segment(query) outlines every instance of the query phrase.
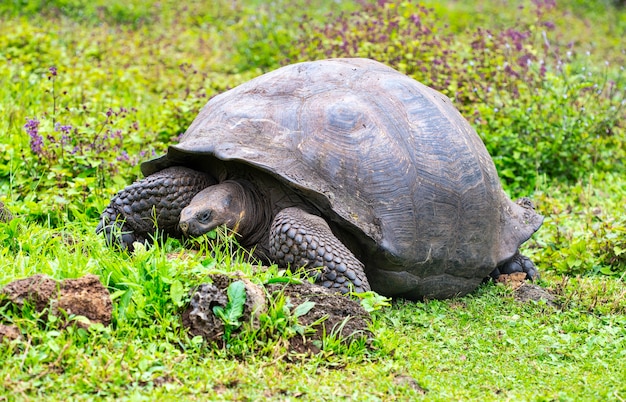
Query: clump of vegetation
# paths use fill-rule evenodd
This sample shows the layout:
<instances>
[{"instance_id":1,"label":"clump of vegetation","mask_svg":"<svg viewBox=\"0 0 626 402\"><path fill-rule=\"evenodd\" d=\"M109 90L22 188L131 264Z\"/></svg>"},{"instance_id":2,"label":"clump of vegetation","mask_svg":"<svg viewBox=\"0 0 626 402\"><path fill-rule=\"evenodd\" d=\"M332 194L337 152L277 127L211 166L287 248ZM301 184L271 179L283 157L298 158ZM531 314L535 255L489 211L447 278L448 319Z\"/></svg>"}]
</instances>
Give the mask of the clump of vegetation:
<instances>
[{"instance_id":1,"label":"clump of vegetation","mask_svg":"<svg viewBox=\"0 0 626 402\"><path fill-rule=\"evenodd\" d=\"M547 191L537 192L536 197L538 202L544 205L546 218L543 230L539 238L542 246L536 257L539 261L549 261L551 265L544 267L566 275L583 275L596 274L614 276L623 280L626 275L626 217L624 213L624 195L626 191L626 183L613 175L594 174L585 182L580 182L570 186L554 185ZM597 185L604 182L605 186Z\"/></svg>"}]
</instances>

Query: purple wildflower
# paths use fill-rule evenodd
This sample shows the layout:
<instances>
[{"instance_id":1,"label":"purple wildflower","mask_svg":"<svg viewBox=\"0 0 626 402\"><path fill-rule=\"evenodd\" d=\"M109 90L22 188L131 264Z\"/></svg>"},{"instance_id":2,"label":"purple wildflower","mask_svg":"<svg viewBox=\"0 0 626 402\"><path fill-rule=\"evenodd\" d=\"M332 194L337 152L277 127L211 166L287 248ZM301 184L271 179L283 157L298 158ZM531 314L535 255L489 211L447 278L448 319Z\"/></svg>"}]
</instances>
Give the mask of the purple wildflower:
<instances>
[{"instance_id":1,"label":"purple wildflower","mask_svg":"<svg viewBox=\"0 0 626 402\"><path fill-rule=\"evenodd\" d=\"M531 64L533 57L531 54L527 53L519 57L517 61L518 65L524 68L528 67Z\"/></svg>"},{"instance_id":2,"label":"purple wildflower","mask_svg":"<svg viewBox=\"0 0 626 402\"><path fill-rule=\"evenodd\" d=\"M123 150L122 150L117 158L117 161L128 161L130 158L127 152Z\"/></svg>"},{"instance_id":3,"label":"purple wildflower","mask_svg":"<svg viewBox=\"0 0 626 402\"><path fill-rule=\"evenodd\" d=\"M54 126L54 130L58 132L62 132L64 134L69 134L70 132L73 128L71 125L62 125L58 122L56 122Z\"/></svg>"},{"instance_id":4,"label":"purple wildflower","mask_svg":"<svg viewBox=\"0 0 626 402\"><path fill-rule=\"evenodd\" d=\"M57 76L58 72L56 66L52 66L48 68L49 76L48 78L55 77Z\"/></svg>"},{"instance_id":5,"label":"purple wildflower","mask_svg":"<svg viewBox=\"0 0 626 402\"><path fill-rule=\"evenodd\" d=\"M553 22L550 21L546 21L542 24L549 30L554 30L556 26Z\"/></svg>"},{"instance_id":6,"label":"purple wildflower","mask_svg":"<svg viewBox=\"0 0 626 402\"><path fill-rule=\"evenodd\" d=\"M30 137L30 145L32 152L38 155L43 155L43 137L39 134L38 129L40 122L35 118L32 119L28 119L24 127L24 128Z\"/></svg>"},{"instance_id":7,"label":"purple wildflower","mask_svg":"<svg viewBox=\"0 0 626 402\"><path fill-rule=\"evenodd\" d=\"M505 72L511 76L517 78L519 78L519 74L514 70L512 69L510 65L506 65L504 69Z\"/></svg>"},{"instance_id":8,"label":"purple wildflower","mask_svg":"<svg viewBox=\"0 0 626 402\"><path fill-rule=\"evenodd\" d=\"M411 22L416 26L419 27L421 27L421 19L419 15L414 13L410 17Z\"/></svg>"}]
</instances>

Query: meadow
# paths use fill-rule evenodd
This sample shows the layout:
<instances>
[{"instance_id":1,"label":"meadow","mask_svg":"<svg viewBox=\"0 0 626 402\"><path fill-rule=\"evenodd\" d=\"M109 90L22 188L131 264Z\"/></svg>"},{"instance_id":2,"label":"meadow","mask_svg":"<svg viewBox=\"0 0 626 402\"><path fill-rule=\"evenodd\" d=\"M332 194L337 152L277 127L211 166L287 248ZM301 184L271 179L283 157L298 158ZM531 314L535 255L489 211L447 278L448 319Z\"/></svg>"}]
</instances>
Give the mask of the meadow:
<instances>
[{"instance_id":1,"label":"meadow","mask_svg":"<svg viewBox=\"0 0 626 402\"><path fill-rule=\"evenodd\" d=\"M66 319L0 303L0 324L18 326L21 339L0 342L0 400L176 400L577 400L626 400L626 53L626 9L621 1L488 0L448 1L217 0L212 2L161 0L7 0L0 5L0 198L15 218L0 225L0 286L41 272L59 280L96 273L113 297L113 324L85 329L67 324ZM243 330L223 345L208 344L186 332L179 312L189 301L188 293L211 273L241 271L257 284L292 275L274 266L260 272L237 251L231 237L212 253L187 253L188 244L172 238L131 254L111 250L94 231L100 214L115 193L141 176L139 163L162 153L181 135L210 97L285 64L330 57L368 57L381 61L446 94L482 137L497 167L504 189L511 197L530 196L545 220L541 229L522 248L542 273L538 284L556 295L559 307L540 302L519 303L508 286L486 283L469 296L441 301L377 301L372 324L373 342L344 344L329 336L316 356L289 352L283 337L294 336L296 318L285 301L267 315L263 332Z\"/></svg>"}]
</instances>

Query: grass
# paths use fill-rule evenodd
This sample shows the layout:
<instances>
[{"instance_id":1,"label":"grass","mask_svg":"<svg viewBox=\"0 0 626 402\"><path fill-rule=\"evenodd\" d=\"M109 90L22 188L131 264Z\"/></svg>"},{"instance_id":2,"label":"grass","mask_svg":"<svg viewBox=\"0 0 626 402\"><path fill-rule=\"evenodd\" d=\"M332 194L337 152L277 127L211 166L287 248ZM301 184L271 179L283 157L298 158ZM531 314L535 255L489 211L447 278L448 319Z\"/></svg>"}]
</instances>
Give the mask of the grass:
<instances>
[{"instance_id":1,"label":"grass","mask_svg":"<svg viewBox=\"0 0 626 402\"><path fill-rule=\"evenodd\" d=\"M89 232L78 238L72 258L61 264L69 256L60 231L18 221L21 225L17 243L32 242L34 254L3 252L2 259L14 258L13 270L3 270L2 283L40 271L60 279L92 272L100 275L117 296L112 327L97 326L88 331L71 328L60 330L58 322L42 320L37 314L3 311L2 316L18 325L26 337L21 342L5 343L0 351L2 394L26 398L71 399L113 398L146 399L181 397L185 399L259 399L263 398L321 400L353 398L363 400L413 399L426 390L426 400L490 399L563 399L590 400L623 398L625 379L623 360L626 355L626 285L611 278L569 278L548 274L542 283L560 292L563 310L540 303L521 304L513 300L509 289L488 283L472 295L459 299L418 303L399 301L374 313L375 350L362 347L329 349L314 357L292 355L287 360L285 347L278 342L262 354L251 350L240 355L203 344L186 335L167 285L175 278L186 284L201 282L209 267L218 265L196 254L183 259L167 259L168 246L178 251L176 241L127 257L104 247L102 240ZM126 307L121 301L126 286L136 289ZM246 269L246 265L235 261L232 268Z\"/></svg>"},{"instance_id":2,"label":"grass","mask_svg":"<svg viewBox=\"0 0 626 402\"><path fill-rule=\"evenodd\" d=\"M624 37L626 11L601 2L573 2L550 9L549 2L505 2L493 0L427 2L438 18L422 14L440 36L426 36L434 42L450 34L459 53L470 52L476 28L500 33L524 23L541 39L535 13L539 9L556 27L548 32L553 48L570 45L573 55L562 80L551 77L549 90L531 84L529 101L546 105L546 121L527 110L520 98L495 99L516 113L494 114L489 99L473 97L461 87L467 77L464 65L449 60L450 77L458 77L458 105L471 115L476 108L486 123L471 119L486 142L523 150L511 155L494 154L508 192L530 194L547 220L524 249L542 271L541 285L553 289L563 307L515 301L509 288L488 283L466 298L415 303L398 300L373 312L373 349L357 342L345 346L329 336L320 355L306 356L288 352L284 339L234 334L229 347L210 346L186 334L179 312L189 301L188 292L213 272L240 271L257 284L291 275L272 267L260 272L225 238L213 256L204 252L210 239L199 240L200 253L188 253L176 239L129 255L110 250L94 232L99 214L115 192L139 176L138 163L162 152L186 128L208 98L285 62L318 57L339 39L323 35L332 31L358 42L360 33L343 18L361 7L360 2L302 1L190 2L185 9L173 1L10 1L0 4L0 196L17 218L0 226L0 285L41 272L58 280L96 273L114 297L113 325L83 330L30 310L0 306L0 323L18 325L23 339L0 344L0 400L118 400L339 400L626 400L626 242L624 152L624 82L620 80L624 56L619 39ZM266 333L294 331L294 320L279 299L267 319ZM536 140L547 157L560 160L570 175L551 175L535 167L530 157ZM607 102L604 94L586 95L583 67L607 82L615 79L617 90ZM542 129L574 144L557 155L547 155L550 136L530 137ZM392 21L406 22L415 5L390 3L384 2ZM578 164L577 151L599 139L593 165ZM509 133L513 124L528 124L529 133L502 140L497 133ZM486 88L497 64L484 63L479 78ZM370 40L368 51L389 50L382 35ZM503 87L519 86L521 80L497 73ZM320 49L298 34L314 30ZM521 45L530 53L542 49L530 39ZM429 56L441 56L437 49L415 46ZM39 135L43 144L40 153L30 148ZM495 46L481 50L509 58ZM24 124L37 119L36 129L24 130ZM592 136L581 124L599 127ZM400 51L399 63L412 66ZM594 112L578 114L582 105Z\"/></svg>"}]
</instances>

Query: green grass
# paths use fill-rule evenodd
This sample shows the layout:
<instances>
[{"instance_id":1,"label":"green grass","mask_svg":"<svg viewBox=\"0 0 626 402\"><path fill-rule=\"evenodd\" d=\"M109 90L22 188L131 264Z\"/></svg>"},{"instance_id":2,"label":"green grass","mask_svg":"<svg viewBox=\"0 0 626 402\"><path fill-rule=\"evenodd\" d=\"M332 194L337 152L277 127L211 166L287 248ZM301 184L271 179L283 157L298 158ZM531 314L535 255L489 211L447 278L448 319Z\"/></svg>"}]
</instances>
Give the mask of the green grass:
<instances>
[{"instance_id":1,"label":"green grass","mask_svg":"<svg viewBox=\"0 0 626 402\"><path fill-rule=\"evenodd\" d=\"M19 326L25 339L4 345L0 351L2 385L1 392L6 396L88 399L98 397L217 399L302 398L306 400L349 398L371 400L412 399L422 392L400 378L412 378L426 393L428 400L471 399L557 399L588 400L624 397L626 376L623 364L626 352L626 285L611 278L562 278L549 273L542 283L559 291L563 310L537 303L521 304L513 300L508 288L487 284L471 295L460 299L419 303L398 301L374 313L375 349L338 347L328 349L313 357L290 355L279 341L260 352L252 350L236 352L204 345L186 335L170 291L173 280L180 280L185 287L203 281L212 269L240 269L251 273L251 267L233 260L233 265L198 256L168 260L167 251L179 250L178 242L168 242L164 248L155 248L126 257L104 247L102 240L89 232L76 237L72 255L65 249L63 232L19 220L18 244L32 243L32 249L1 253L3 261L14 260L13 269L3 270L2 283L38 272L60 279L91 273L100 275L116 296L113 326L106 328L98 326L88 331L73 328L61 329L59 322L42 320L37 314L4 310L1 316ZM134 290L127 303L122 302L126 290Z\"/></svg>"},{"instance_id":2,"label":"green grass","mask_svg":"<svg viewBox=\"0 0 626 402\"><path fill-rule=\"evenodd\" d=\"M0 285L41 272L59 280L92 273L98 275L114 297L113 325L85 330L66 326L63 320L8 306L0 307L0 323L18 325L23 339L0 344L0 400L91 400L95 398L133 400L339 400L626 400L626 176L624 59L625 11L603 2L575 2L537 10L530 2L505 2L492 0L424 2L435 9L420 16L433 31L405 48L387 46L406 39L411 15L419 9L416 3L389 3L356 15L361 6L356 2L304 1L189 2L187 9L174 1L10 1L0 3L0 198L17 217L0 228ZM246 329L233 336L227 348L206 344L186 334L179 313L189 300L187 292L215 272L240 271L259 284L288 274L273 267L260 271L227 243L212 255L186 253L184 245L175 240L129 255L110 250L94 232L98 216L114 193L139 176L138 163L162 152L183 132L209 97L287 62L324 57L325 51L341 49L340 37L356 41L363 50L447 92L485 140L499 169L507 192L532 196L546 220L542 228L523 248L543 272L540 284L557 292L562 308L554 308L541 303L518 304L505 286L487 284L465 298L417 303L398 300L374 312L372 349L358 342L345 346L329 336L319 356L289 354L284 339L269 336L294 331L294 318L278 299L261 332ZM474 55L471 44L489 30L496 37L510 28L533 34L522 42L524 52L542 54L543 28L551 44L552 57L545 80L532 68L520 77L501 73L497 64L520 56L509 52L496 39ZM382 15L378 34L391 32L392 37L368 36L358 26L366 15ZM35 118L44 145L40 153L34 152L24 125ZM416 61L443 57L447 45L455 50L443 66L423 72ZM615 80L615 91L590 92L589 87ZM558 71L556 60L568 50L573 54ZM481 69L467 69L470 55ZM206 251L207 238L195 244ZM512 88L520 89L520 96L509 96ZM71 126L68 139L60 127Z\"/></svg>"}]
</instances>

